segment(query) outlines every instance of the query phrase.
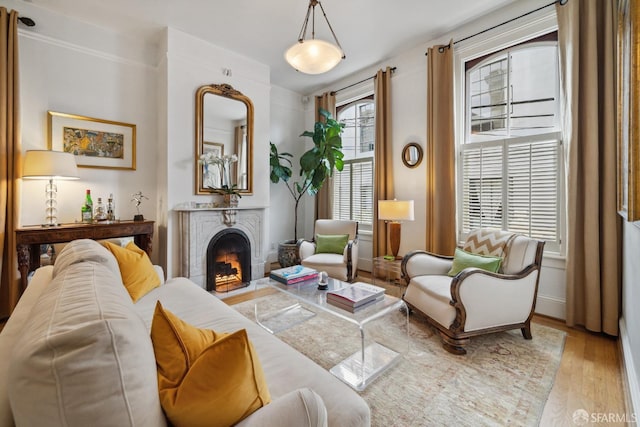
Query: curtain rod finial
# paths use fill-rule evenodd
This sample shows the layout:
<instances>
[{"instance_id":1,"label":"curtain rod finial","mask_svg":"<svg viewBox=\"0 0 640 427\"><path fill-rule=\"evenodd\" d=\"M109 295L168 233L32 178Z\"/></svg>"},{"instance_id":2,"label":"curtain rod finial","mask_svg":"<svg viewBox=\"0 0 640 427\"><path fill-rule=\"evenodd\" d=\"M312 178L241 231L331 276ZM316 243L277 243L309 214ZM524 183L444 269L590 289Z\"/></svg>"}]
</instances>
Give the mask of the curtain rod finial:
<instances>
[{"instance_id":1,"label":"curtain rod finial","mask_svg":"<svg viewBox=\"0 0 640 427\"><path fill-rule=\"evenodd\" d=\"M24 24L24 25L29 27L33 27L36 25L35 21L28 17L19 17L18 20Z\"/></svg>"}]
</instances>

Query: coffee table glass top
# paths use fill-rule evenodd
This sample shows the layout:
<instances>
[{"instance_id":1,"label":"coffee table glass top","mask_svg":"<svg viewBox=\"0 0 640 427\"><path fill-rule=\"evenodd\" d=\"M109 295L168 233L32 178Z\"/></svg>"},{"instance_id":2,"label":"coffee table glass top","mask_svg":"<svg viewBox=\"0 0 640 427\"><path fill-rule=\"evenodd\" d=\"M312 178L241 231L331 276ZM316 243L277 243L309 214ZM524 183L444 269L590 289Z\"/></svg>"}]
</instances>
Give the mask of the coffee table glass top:
<instances>
[{"instance_id":1,"label":"coffee table glass top","mask_svg":"<svg viewBox=\"0 0 640 427\"><path fill-rule=\"evenodd\" d=\"M330 304L326 301L326 293L331 290L338 289L351 284L329 277L327 290L318 290L318 280L302 282L295 284L287 285L272 279L264 278L252 281L257 290L266 286L272 287L301 301L312 306L317 307L352 323L361 325L384 315L395 309L399 309L405 307L405 303L399 298L385 294L384 299L360 309L352 313Z\"/></svg>"}]
</instances>

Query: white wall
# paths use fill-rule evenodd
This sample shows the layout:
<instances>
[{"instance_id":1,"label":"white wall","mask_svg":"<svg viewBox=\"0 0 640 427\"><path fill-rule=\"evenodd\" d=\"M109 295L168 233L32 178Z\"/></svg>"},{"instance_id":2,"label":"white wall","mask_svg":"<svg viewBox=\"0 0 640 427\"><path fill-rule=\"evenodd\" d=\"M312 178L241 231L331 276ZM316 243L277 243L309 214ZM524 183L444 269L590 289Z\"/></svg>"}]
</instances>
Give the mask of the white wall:
<instances>
[{"instance_id":1,"label":"white wall","mask_svg":"<svg viewBox=\"0 0 640 427\"><path fill-rule=\"evenodd\" d=\"M305 141L299 135L306 129L304 125L305 115L305 106L314 102L310 97L305 99L299 94L289 90L274 86L271 91L270 141L277 146L279 153L286 152L294 155L290 158L293 164L292 171L292 182L298 177L300 156L306 150ZM279 242L294 238L294 200L283 181L276 184L270 183L269 187L271 212L269 224L269 233L270 237L267 262L275 262L277 258L277 246ZM303 230L305 211L304 206L310 196L303 196L298 212L300 218L299 223L298 237L305 237Z\"/></svg>"},{"instance_id":2,"label":"white wall","mask_svg":"<svg viewBox=\"0 0 640 427\"><path fill-rule=\"evenodd\" d=\"M123 219L132 219L136 211L130 200L133 193L140 191L150 199L141 205L141 211L147 219L156 220L155 204L157 199L156 184L157 105L155 60L157 45L123 38L118 34L65 17L23 2L9 1L5 5L10 9L14 8L35 20L38 25L32 29L19 28L21 110L22 120L22 150L47 149L47 110L136 124L137 166L135 171L79 168L79 181L58 181L58 222L73 222L80 219L80 209L84 199L85 189L90 189L95 203L100 196L105 198L113 192L116 204L116 215ZM20 220L21 225L40 224L44 219L44 181L23 181Z\"/></svg>"},{"instance_id":3,"label":"white wall","mask_svg":"<svg viewBox=\"0 0 640 427\"><path fill-rule=\"evenodd\" d=\"M167 192L160 195L168 212L166 218L159 218L158 226L165 230L160 237L160 242L167 256L167 277L173 277L179 274L180 257L178 215L173 210L177 205L191 201L208 202L221 199L221 195L195 195L195 94L198 88L203 85L227 83L250 98L254 106L253 169L253 194L244 196L240 200L240 206L251 207L267 207L269 203L268 161L270 117L270 75L268 67L255 61L218 47L170 27L165 33L166 61L159 67L166 69L167 81L166 115L159 122L166 121L167 137L160 149L166 153L166 163L160 168L167 171ZM262 240L265 246L261 249L266 253L268 238L266 234ZM223 69L231 69L231 76L223 76Z\"/></svg>"}]
</instances>

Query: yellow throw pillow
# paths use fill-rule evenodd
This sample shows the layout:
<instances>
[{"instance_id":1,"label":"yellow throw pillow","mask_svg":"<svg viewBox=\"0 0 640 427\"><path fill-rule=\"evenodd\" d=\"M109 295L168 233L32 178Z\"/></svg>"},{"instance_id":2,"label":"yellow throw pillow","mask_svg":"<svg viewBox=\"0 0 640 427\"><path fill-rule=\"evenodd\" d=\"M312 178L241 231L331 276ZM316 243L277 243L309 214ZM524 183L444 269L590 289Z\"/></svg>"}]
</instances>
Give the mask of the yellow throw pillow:
<instances>
[{"instance_id":1,"label":"yellow throw pillow","mask_svg":"<svg viewBox=\"0 0 640 427\"><path fill-rule=\"evenodd\" d=\"M131 242L124 248L115 244L108 242L102 242L105 246L115 257L118 263L123 283L133 301L134 302L161 284L160 279L151 262L146 252L139 248L135 243Z\"/></svg>"},{"instance_id":2,"label":"yellow throw pillow","mask_svg":"<svg viewBox=\"0 0 640 427\"><path fill-rule=\"evenodd\" d=\"M197 328L183 321L169 311L164 309L158 300L156 306L151 329L151 335L156 359L160 400L163 410L174 427L219 426L229 426L235 424L271 401L262 369L256 353L244 329L228 334Z\"/></svg>"}]
</instances>

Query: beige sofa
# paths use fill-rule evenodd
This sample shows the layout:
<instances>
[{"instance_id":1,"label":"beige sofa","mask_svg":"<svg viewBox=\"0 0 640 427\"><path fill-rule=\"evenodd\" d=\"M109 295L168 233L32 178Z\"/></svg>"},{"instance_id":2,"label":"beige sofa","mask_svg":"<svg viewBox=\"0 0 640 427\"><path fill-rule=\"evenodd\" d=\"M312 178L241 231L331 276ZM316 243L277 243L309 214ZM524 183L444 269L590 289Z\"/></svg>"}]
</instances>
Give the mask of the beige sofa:
<instances>
[{"instance_id":1,"label":"beige sofa","mask_svg":"<svg viewBox=\"0 0 640 427\"><path fill-rule=\"evenodd\" d=\"M243 426L370 426L370 409L359 395L312 361L241 315L221 301L185 278L170 279L134 303L122 284L116 259L103 246L91 240L79 240L71 243L60 253L54 266L43 267L37 270L14 312L0 335L0 427L21 426L167 426L159 401L154 352L149 332L156 301L185 321L195 326L225 332L246 329L261 362L272 401L237 424Z\"/></svg>"}]
</instances>

